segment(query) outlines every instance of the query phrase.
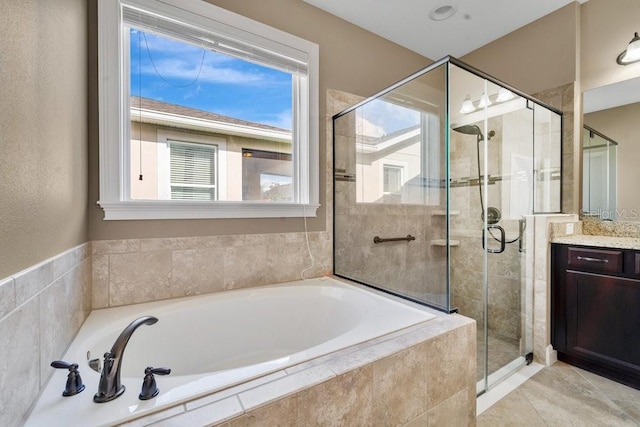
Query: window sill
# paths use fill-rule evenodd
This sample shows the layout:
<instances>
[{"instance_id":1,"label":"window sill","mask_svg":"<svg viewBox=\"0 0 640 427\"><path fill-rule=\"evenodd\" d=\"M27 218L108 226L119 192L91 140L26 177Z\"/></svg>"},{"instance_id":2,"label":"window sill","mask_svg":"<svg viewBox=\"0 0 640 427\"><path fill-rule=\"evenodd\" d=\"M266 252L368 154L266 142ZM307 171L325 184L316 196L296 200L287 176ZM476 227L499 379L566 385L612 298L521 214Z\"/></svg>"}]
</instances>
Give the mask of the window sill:
<instances>
[{"instance_id":1,"label":"window sill","mask_svg":"<svg viewBox=\"0 0 640 427\"><path fill-rule=\"evenodd\" d=\"M147 220L170 219L205 219L228 218L269 218L292 217L316 217L319 204L304 204L260 202L214 202L138 200L137 201L115 202L97 202L104 211L104 220Z\"/></svg>"}]
</instances>

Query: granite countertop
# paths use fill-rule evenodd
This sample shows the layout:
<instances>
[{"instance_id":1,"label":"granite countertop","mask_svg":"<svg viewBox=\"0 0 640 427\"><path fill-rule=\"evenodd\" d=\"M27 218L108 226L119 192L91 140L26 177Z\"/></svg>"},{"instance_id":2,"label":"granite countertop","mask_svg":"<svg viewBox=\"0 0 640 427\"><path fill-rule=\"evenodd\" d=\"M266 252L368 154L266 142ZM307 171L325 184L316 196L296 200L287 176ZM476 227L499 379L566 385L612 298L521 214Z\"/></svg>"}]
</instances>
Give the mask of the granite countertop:
<instances>
[{"instance_id":1,"label":"granite countertop","mask_svg":"<svg viewBox=\"0 0 640 427\"><path fill-rule=\"evenodd\" d=\"M569 235L571 236L556 237L552 238L550 242L555 243L577 245L600 247L640 250L640 238L629 237L607 236L589 235L581 234Z\"/></svg>"}]
</instances>

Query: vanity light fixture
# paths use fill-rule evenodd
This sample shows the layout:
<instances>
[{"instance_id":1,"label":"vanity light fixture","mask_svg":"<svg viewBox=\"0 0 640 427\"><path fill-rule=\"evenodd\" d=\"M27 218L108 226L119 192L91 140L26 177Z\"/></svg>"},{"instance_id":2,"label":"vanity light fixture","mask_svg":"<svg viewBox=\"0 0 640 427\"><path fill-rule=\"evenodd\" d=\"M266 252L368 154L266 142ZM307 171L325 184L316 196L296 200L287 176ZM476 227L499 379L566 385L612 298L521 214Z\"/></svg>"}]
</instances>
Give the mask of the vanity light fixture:
<instances>
[{"instance_id":1,"label":"vanity light fixture","mask_svg":"<svg viewBox=\"0 0 640 427\"><path fill-rule=\"evenodd\" d=\"M638 33L639 32L635 32L634 37L629 43L627 49L622 52L617 58L617 63L621 65L628 65L640 61L640 37Z\"/></svg>"},{"instance_id":2,"label":"vanity light fixture","mask_svg":"<svg viewBox=\"0 0 640 427\"><path fill-rule=\"evenodd\" d=\"M461 114L468 114L472 112L476 109L471 100L469 95L468 94L462 104L460 111Z\"/></svg>"},{"instance_id":3,"label":"vanity light fixture","mask_svg":"<svg viewBox=\"0 0 640 427\"><path fill-rule=\"evenodd\" d=\"M491 105L492 103L486 93L483 93L480 98L478 106L480 108L485 108Z\"/></svg>"},{"instance_id":4,"label":"vanity light fixture","mask_svg":"<svg viewBox=\"0 0 640 427\"><path fill-rule=\"evenodd\" d=\"M515 95L509 90L505 88L501 87L499 90L498 95L496 99L496 102L505 102L510 100L514 98Z\"/></svg>"}]
</instances>

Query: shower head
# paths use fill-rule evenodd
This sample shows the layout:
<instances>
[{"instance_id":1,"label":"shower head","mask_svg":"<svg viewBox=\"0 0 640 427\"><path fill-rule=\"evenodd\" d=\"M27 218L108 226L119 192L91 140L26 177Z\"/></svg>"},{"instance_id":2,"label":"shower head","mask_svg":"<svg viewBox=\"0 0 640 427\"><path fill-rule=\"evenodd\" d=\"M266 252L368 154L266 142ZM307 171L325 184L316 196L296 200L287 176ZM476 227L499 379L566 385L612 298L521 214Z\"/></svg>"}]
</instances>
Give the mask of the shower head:
<instances>
[{"instance_id":1,"label":"shower head","mask_svg":"<svg viewBox=\"0 0 640 427\"><path fill-rule=\"evenodd\" d=\"M461 126L453 129L453 130L464 134L471 135L476 135L481 137L482 138L483 136L480 128L476 125L463 125Z\"/></svg>"},{"instance_id":2,"label":"shower head","mask_svg":"<svg viewBox=\"0 0 640 427\"><path fill-rule=\"evenodd\" d=\"M477 125L463 125L453 129L455 131L468 135L476 135L479 141L483 140L484 136L479 126ZM495 134L495 130L488 131L489 141Z\"/></svg>"}]
</instances>

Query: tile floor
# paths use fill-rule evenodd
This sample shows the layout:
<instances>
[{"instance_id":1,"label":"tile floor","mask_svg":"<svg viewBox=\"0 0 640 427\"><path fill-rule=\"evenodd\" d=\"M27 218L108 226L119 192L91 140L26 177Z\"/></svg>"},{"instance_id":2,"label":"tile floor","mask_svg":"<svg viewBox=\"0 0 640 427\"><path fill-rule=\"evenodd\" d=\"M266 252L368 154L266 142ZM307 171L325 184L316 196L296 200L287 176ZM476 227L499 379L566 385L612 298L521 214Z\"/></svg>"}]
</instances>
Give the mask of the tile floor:
<instances>
[{"instance_id":1,"label":"tile floor","mask_svg":"<svg viewBox=\"0 0 640 427\"><path fill-rule=\"evenodd\" d=\"M640 390L633 389L562 362L557 362L550 367L546 367L477 417L477 426L581 426L640 426Z\"/></svg>"}]
</instances>

